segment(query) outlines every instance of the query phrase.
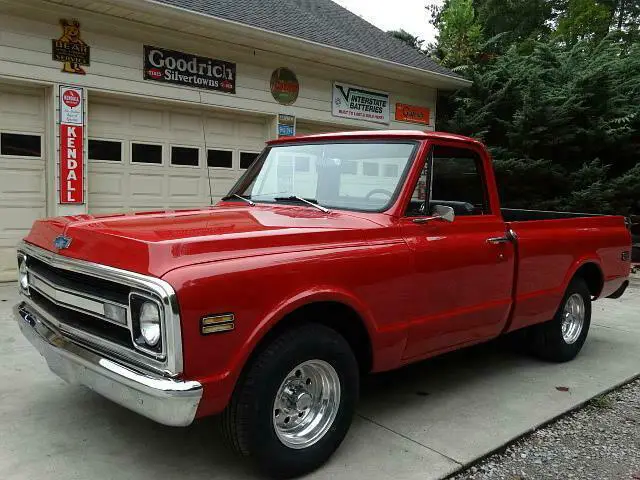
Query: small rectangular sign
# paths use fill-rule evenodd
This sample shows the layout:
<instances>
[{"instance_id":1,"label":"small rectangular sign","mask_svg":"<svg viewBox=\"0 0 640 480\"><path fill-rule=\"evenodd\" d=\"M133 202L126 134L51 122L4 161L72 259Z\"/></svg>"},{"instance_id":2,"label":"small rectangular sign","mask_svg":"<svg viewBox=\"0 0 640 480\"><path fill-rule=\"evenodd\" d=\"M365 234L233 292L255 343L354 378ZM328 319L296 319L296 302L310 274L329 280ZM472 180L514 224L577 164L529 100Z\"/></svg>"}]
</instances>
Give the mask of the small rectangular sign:
<instances>
[{"instance_id":1,"label":"small rectangular sign","mask_svg":"<svg viewBox=\"0 0 640 480\"><path fill-rule=\"evenodd\" d=\"M278 137L295 136L295 125L296 119L294 115L278 114Z\"/></svg>"},{"instance_id":2,"label":"small rectangular sign","mask_svg":"<svg viewBox=\"0 0 640 480\"><path fill-rule=\"evenodd\" d=\"M332 96L332 112L333 116L342 117L373 122L387 124L390 122L389 94L384 92L373 90L367 88L346 84L339 82L334 82Z\"/></svg>"},{"instance_id":3,"label":"small rectangular sign","mask_svg":"<svg viewBox=\"0 0 640 480\"><path fill-rule=\"evenodd\" d=\"M143 79L148 80L218 91L235 94L236 84L236 64L224 61L161 48L148 45L144 45L144 52Z\"/></svg>"},{"instance_id":4,"label":"small rectangular sign","mask_svg":"<svg viewBox=\"0 0 640 480\"><path fill-rule=\"evenodd\" d=\"M413 105L401 103L396 103L395 114L395 120L404 122L428 125L430 121L430 112L429 108Z\"/></svg>"},{"instance_id":5,"label":"small rectangular sign","mask_svg":"<svg viewBox=\"0 0 640 480\"><path fill-rule=\"evenodd\" d=\"M78 88L65 86L60 86L60 123L64 124L83 125L83 92L82 88Z\"/></svg>"},{"instance_id":6,"label":"small rectangular sign","mask_svg":"<svg viewBox=\"0 0 640 480\"><path fill-rule=\"evenodd\" d=\"M83 125L74 125L60 124L60 203L65 204L81 204L84 202L83 195Z\"/></svg>"}]
</instances>

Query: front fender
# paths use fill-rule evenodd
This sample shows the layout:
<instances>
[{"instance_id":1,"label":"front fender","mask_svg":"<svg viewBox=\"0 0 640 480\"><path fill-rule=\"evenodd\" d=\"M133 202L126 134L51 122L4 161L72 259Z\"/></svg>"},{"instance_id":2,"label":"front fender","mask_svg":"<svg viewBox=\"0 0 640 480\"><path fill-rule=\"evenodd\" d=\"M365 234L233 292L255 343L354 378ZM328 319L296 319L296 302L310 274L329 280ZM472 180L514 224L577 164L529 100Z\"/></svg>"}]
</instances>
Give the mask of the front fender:
<instances>
[{"instance_id":1,"label":"front fender","mask_svg":"<svg viewBox=\"0 0 640 480\"><path fill-rule=\"evenodd\" d=\"M345 305L359 316L370 338L374 370L390 369L399 364L406 339L405 307L388 302L389 298L400 298L409 281L411 264L407 261L406 248L396 244L346 249L329 248L311 252L296 252L295 257L279 254L194 265L170 271L163 278L173 286L178 297L182 324L185 378L196 380L205 386L200 415L215 413L224 408L247 361L256 347L269 331L290 313L303 306L315 302L336 302ZM200 331L200 320L204 316L229 312L235 315L235 330L203 336Z\"/></svg>"}]
</instances>

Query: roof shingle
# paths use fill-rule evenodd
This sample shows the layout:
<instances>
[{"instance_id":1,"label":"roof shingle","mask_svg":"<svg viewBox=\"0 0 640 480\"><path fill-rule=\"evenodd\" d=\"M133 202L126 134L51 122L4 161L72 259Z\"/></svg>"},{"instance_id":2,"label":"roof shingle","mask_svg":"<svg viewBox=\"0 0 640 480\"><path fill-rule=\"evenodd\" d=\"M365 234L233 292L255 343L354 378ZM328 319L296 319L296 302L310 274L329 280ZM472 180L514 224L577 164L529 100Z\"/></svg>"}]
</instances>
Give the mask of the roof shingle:
<instances>
[{"instance_id":1,"label":"roof shingle","mask_svg":"<svg viewBox=\"0 0 640 480\"><path fill-rule=\"evenodd\" d=\"M407 45L369 23L365 20L330 0L155 0L161 3L279 33L393 62L431 72L457 77L458 75Z\"/></svg>"}]
</instances>

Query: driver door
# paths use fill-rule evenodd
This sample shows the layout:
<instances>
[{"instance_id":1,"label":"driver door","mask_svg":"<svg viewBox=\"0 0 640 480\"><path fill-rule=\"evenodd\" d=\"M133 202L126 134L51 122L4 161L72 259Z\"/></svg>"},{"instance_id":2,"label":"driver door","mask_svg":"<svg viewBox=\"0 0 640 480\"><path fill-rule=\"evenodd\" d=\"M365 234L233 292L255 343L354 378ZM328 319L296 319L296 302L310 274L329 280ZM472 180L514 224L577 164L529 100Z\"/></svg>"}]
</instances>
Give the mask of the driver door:
<instances>
[{"instance_id":1,"label":"driver door","mask_svg":"<svg viewBox=\"0 0 640 480\"><path fill-rule=\"evenodd\" d=\"M408 359L428 356L460 345L478 342L499 335L509 315L514 271L514 247L507 237L496 199L491 199L487 193L484 169L489 166L489 161L482 153L471 148L435 144L432 148L401 223L403 236L414 254L415 269L413 315L404 357ZM451 206L456 214L452 222L431 218L431 211L437 205Z\"/></svg>"}]
</instances>

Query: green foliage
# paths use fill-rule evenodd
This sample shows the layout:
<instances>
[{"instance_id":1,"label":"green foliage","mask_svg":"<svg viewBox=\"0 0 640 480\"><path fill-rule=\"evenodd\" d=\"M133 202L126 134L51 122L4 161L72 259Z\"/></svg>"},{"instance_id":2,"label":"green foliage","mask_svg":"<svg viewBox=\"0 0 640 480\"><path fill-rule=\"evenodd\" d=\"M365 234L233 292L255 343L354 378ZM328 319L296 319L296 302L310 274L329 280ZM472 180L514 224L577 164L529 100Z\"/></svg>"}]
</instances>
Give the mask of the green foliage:
<instances>
[{"instance_id":1,"label":"green foliage","mask_svg":"<svg viewBox=\"0 0 640 480\"><path fill-rule=\"evenodd\" d=\"M487 38L502 34L500 41L495 44L495 51L502 52L514 43L518 43L530 39L540 40L550 32L549 20L553 18L553 12L554 2L547 0L476 0L475 4L478 12L478 18Z\"/></svg>"},{"instance_id":2,"label":"green foliage","mask_svg":"<svg viewBox=\"0 0 640 480\"><path fill-rule=\"evenodd\" d=\"M493 156L503 204L514 207L621 213L627 214L640 206L640 45L637 38L640 21L640 0L538 0L527 2L516 0L476 0L474 4L482 26L475 56L467 52L457 57L447 51L452 45L443 42L444 27L463 23L450 21L450 10L454 7L464 10L464 21L478 21L467 10L469 3L450 0L433 17L441 27L438 51L444 51L443 62L474 81L472 87L439 98L437 128L479 138L489 146ZM517 11L533 13L527 18L519 17Z\"/></svg>"},{"instance_id":3,"label":"green foliage","mask_svg":"<svg viewBox=\"0 0 640 480\"><path fill-rule=\"evenodd\" d=\"M440 30L438 39L440 48L442 52L442 63L447 66L456 66L466 64L478 54L480 43L481 45L482 33L481 28L475 17L475 13L472 0L450 0L446 9L442 11L439 19L439 23Z\"/></svg>"},{"instance_id":4,"label":"green foliage","mask_svg":"<svg viewBox=\"0 0 640 480\"><path fill-rule=\"evenodd\" d=\"M405 43L411 47L417 50L422 52L422 46L425 41L418 37L411 34L402 29L398 30L387 31L387 33L397 39Z\"/></svg>"},{"instance_id":5,"label":"green foliage","mask_svg":"<svg viewBox=\"0 0 640 480\"><path fill-rule=\"evenodd\" d=\"M567 0L565 9L562 13L559 18L556 35L568 44L573 44L579 40L592 38L595 40L600 40L606 36L613 18L615 5L611 2L603 2L595 0Z\"/></svg>"}]
</instances>

